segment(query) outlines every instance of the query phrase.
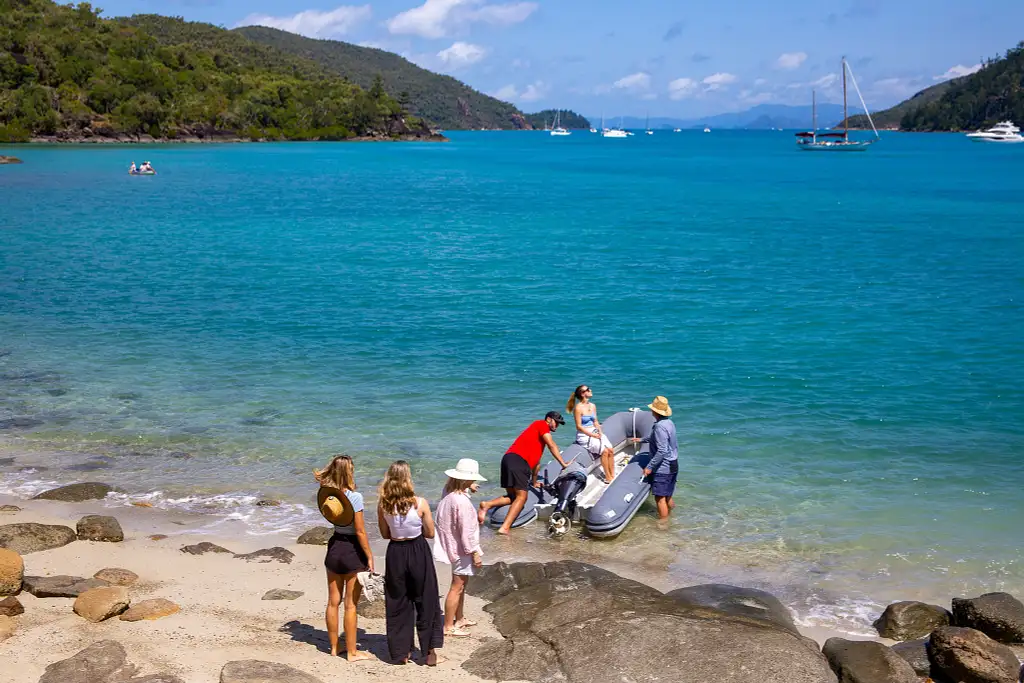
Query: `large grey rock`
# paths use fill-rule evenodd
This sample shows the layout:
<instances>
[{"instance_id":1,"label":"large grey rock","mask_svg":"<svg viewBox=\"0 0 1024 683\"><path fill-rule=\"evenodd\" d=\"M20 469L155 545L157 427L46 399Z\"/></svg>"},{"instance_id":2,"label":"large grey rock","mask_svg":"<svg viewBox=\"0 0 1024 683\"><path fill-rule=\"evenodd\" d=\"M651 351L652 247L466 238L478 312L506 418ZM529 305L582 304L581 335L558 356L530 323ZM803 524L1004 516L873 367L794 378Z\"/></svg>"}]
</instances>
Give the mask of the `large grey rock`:
<instances>
[{"instance_id":1,"label":"large grey rock","mask_svg":"<svg viewBox=\"0 0 1024 683\"><path fill-rule=\"evenodd\" d=\"M39 683L127 683L136 672L136 667L127 661L127 652L120 643L108 640L97 642L67 659L56 662L47 666L43 676L39 679Z\"/></svg>"},{"instance_id":2,"label":"large grey rock","mask_svg":"<svg viewBox=\"0 0 1024 683\"><path fill-rule=\"evenodd\" d=\"M484 608L494 615L494 623L506 640L483 645L462 665L466 670L483 678L502 680L511 677L577 683L621 683L625 681L671 681L675 683L750 683L836 683L836 679L815 643L761 618L729 613L663 595L655 589L593 566L571 561L490 566L479 586L469 585L476 592L502 596Z\"/></svg>"},{"instance_id":3,"label":"large grey rock","mask_svg":"<svg viewBox=\"0 0 1024 683\"><path fill-rule=\"evenodd\" d=\"M951 614L942 607L914 601L903 601L889 604L878 619L872 624L880 636L895 640L904 641L926 636L937 628L950 625Z\"/></svg>"},{"instance_id":4,"label":"large grey rock","mask_svg":"<svg viewBox=\"0 0 1024 683\"><path fill-rule=\"evenodd\" d=\"M276 562L290 564L294 557L294 553L282 547L273 547L256 551L246 554L236 554L235 558L253 562L263 563Z\"/></svg>"},{"instance_id":5,"label":"large grey rock","mask_svg":"<svg viewBox=\"0 0 1024 683\"><path fill-rule=\"evenodd\" d=\"M1002 643L1024 643L1024 604L1008 593L988 593L976 598L954 598L952 602L953 610L953 624L957 626L973 628Z\"/></svg>"},{"instance_id":6,"label":"large grey rock","mask_svg":"<svg viewBox=\"0 0 1024 683\"><path fill-rule=\"evenodd\" d=\"M308 530L299 536L297 540L297 544L322 545L327 545L334 532L333 528L327 527L316 527Z\"/></svg>"},{"instance_id":7,"label":"large grey rock","mask_svg":"<svg viewBox=\"0 0 1024 683\"><path fill-rule=\"evenodd\" d=\"M76 598L83 592L96 588L108 586L108 582L98 579L87 579L80 577L61 575L47 577L33 576L25 576L23 582L23 589L38 598Z\"/></svg>"},{"instance_id":8,"label":"large grey rock","mask_svg":"<svg viewBox=\"0 0 1024 683\"><path fill-rule=\"evenodd\" d=\"M181 548L181 552L193 555L202 555L208 553L233 554L231 551L210 542L201 542L200 544L188 545Z\"/></svg>"},{"instance_id":9,"label":"large grey rock","mask_svg":"<svg viewBox=\"0 0 1024 683\"><path fill-rule=\"evenodd\" d=\"M983 633L974 629L958 627L941 627L931 634L929 651L934 671L943 678L960 683L1018 683L1021 671L1021 665L1013 651L1008 647L991 639Z\"/></svg>"},{"instance_id":10,"label":"large grey rock","mask_svg":"<svg viewBox=\"0 0 1024 683\"><path fill-rule=\"evenodd\" d=\"M928 652L928 638L920 638L922 639L910 640L899 643L892 646L892 651L906 661L919 676L926 677L931 675L931 664Z\"/></svg>"},{"instance_id":11,"label":"large grey rock","mask_svg":"<svg viewBox=\"0 0 1024 683\"><path fill-rule=\"evenodd\" d=\"M16 524L0 525L0 548L5 548L16 552L22 555L61 547L76 540L77 536L75 531L68 527L59 525L49 525L34 523L14 523Z\"/></svg>"},{"instance_id":12,"label":"large grey rock","mask_svg":"<svg viewBox=\"0 0 1024 683\"><path fill-rule=\"evenodd\" d=\"M852 641L840 638L829 638L823 646L823 652L840 683L918 683L918 677L911 665L886 646L873 641Z\"/></svg>"},{"instance_id":13,"label":"large grey rock","mask_svg":"<svg viewBox=\"0 0 1024 683\"><path fill-rule=\"evenodd\" d=\"M120 542L124 540L124 533L117 519L111 516L95 515L86 515L77 522L77 535L79 540L106 542Z\"/></svg>"},{"instance_id":14,"label":"large grey rock","mask_svg":"<svg viewBox=\"0 0 1024 683\"><path fill-rule=\"evenodd\" d=\"M796 634L800 635L789 610L774 596L769 593L755 589L738 587L724 584L706 584L677 589L666 593L666 595L696 606L710 607L726 613L763 620Z\"/></svg>"},{"instance_id":15,"label":"large grey rock","mask_svg":"<svg viewBox=\"0 0 1024 683\"><path fill-rule=\"evenodd\" d=\"M284 664L254 660L229 661L222 669L220 675L220 683L322 683L319 679Z\"/></svg>"},{"instance_id":16,"label":"large grey rock","mask_svg":"<svg viewBox=\"0 0 1024 683\"><path fill-rule=\"evenodd\" d=\"M68 502L80 502L103 499L114 489L108 484L96 482L83 482L60 487L43 492L34 497L35 499Z\"/></svg>"}]
</instances>

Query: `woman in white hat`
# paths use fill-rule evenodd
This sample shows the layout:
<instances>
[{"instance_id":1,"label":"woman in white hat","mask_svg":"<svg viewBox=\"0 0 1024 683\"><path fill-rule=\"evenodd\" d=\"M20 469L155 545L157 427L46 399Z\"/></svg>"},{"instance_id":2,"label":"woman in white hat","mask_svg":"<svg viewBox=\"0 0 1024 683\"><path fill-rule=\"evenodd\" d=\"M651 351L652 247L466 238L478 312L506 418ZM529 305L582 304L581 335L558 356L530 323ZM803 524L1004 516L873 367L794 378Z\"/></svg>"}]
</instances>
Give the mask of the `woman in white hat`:
<instances>
[{"instance_id":1,"label":"woman in white hat","mask_svg":"<svg viewBox=\"0 0 1024 683\"><path fill-rule=\"evenodd\" d=\"M447 479L442 499L437 507L436 522L437 540L452 566L451 586L445 600L444 634L448 636L463 637L471 635L467 629L477 624L464 617L464 598L466 585L475 567L482 567L482 550L480 544L479 524L476 509L469 496L479 488L479 482L487 480L479 474L479 466L476 460L464 458L459 460L455 468L446 470Z\"/></svg>"}]
</instances>

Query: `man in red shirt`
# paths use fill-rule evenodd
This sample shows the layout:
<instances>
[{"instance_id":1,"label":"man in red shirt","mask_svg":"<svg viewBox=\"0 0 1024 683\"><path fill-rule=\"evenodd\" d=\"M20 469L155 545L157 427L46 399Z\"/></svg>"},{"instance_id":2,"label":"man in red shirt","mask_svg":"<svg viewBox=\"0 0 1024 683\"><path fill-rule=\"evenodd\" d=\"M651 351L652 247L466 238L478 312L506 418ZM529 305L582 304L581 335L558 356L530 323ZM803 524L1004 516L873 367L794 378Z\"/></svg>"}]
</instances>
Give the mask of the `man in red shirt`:
<instances>
[{"instance_id":1,"label":"man in red shirt","mask_svg":"<svg viewBox=\"0 0 1024 683\"><path fill-rule=\"evenodd\" d=\"M534 421L520 434L502 458L500 484L507 490L507 495L480 503L478 517L480 524L484 523L488 509L507 505L511 506L498 534L508 534L512 524L526 504L529 486L538 487L537 477L545 445L564 469L568 464L563 459L551 435L561 425L565 424L563 417L557 411L549 411L543 420Z\"/></svg>"}]
</instances>

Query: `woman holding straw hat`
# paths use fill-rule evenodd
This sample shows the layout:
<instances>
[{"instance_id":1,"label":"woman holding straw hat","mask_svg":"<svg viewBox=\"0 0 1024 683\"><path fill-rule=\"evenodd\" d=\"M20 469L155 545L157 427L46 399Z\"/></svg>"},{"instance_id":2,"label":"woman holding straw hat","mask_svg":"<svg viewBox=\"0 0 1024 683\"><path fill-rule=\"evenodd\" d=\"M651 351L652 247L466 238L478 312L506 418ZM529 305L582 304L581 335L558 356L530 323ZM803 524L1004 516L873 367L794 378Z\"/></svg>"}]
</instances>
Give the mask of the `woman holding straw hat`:
<instances>
[{"instance_id":1,"label":"woman holding straw hat","mask_svg":"<svg viewBox=\"0 0 1024 683\"><path fill-rule=\"evenodd\" d=\"M434 521L427 500L415 495L410 466L406 461L398 460L390 466L379 489L378 522L382 536L389 541L386 554L385 588L386 629L389 652L393 662L404 664L411 658L414 641L414 629L418 634L421 653L429 667L441 662L435 650L443 646L443 616L439 603L439 592L432 550L427 540L435 535Z\"/></svg>"},{"instance_id":2,"label":"woman holding straw hat","mask_svg":"<svg viewBox=\"0 0 1024 683\"><path fill-rule=\"evenodd\" d=\"M374 559L365 530L363 497L355 488L353 459L347 455L338 455L322 470L314 470L315 477L321 486L317 496L318 507L323 515L334 527L334 535L330 538L324 563L327 571L328 591L328 604L326 612L326 623L332 656L338 656L339 624L339 608L344 601L344 629L347 661L352 662L371 659L371 654L357 650L357 616L356 607L362 591L357 576L360 571L374 571Z\"/></svg>"},{"instance_id":3,"label":"woman holding straw hat","mask_svg":"<svg viewBox=\"0 0 1024 683\"><path fill-rule=\"evenodd\" d=\"M464 593L469 577L473 576L475 567L482 567L479 525L476 509L469 496L479 488L479 482L487 480L479 474L479 466L476 460L465 458L459 460L455 468L444 471L448 478L444 488L443 496L437 508L437 540L452 566L452 576L450 588L445 600L444 632L446 636L464 637L471 635L467 629L477 624L464 617Z\"/></svg>"}]
</instances>

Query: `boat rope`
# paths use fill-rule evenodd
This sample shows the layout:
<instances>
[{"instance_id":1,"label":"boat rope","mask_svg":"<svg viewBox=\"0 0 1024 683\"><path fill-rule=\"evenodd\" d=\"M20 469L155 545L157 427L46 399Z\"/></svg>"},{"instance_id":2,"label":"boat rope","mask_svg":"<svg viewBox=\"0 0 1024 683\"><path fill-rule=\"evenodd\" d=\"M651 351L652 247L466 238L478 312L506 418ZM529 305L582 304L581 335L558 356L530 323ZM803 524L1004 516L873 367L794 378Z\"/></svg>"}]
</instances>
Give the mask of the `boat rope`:
<instances>
[{"instance_id":1,"label":"boat rope","mask_svg":"<svg viewBox=\"0 0 1024 683\"><path fill-rule=\"evenodd\" d=\"M873 131L876 137L876 139L880 137L874 123L866 104L860 91L851 67L848 62L844 64L849 72L851 80L853 83L863 108L871 125Z\"/></svg>"}]
</instances>

